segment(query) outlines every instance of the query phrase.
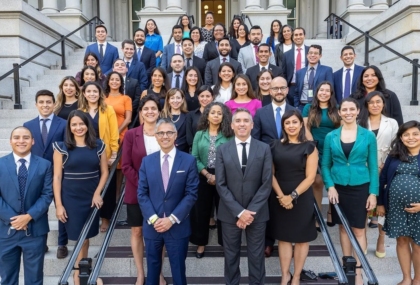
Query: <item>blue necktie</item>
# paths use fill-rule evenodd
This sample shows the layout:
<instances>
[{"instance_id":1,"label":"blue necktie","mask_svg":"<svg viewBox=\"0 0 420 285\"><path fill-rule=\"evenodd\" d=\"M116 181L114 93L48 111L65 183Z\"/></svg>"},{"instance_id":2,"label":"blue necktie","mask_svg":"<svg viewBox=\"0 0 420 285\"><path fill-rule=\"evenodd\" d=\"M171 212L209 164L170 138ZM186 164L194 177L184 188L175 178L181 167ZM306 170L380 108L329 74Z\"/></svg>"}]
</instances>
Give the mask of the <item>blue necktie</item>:
<instances>
[{"instance_id":1,"label":"blue necktie","mask_svg":"<svg viewBox=\"0 0 420 285\"><path fill-rule=\"evenodd\" d=\"M100 60L102 60L104 56L104 52L103 47L104 44L99 44L100 48Z\"/></svg>"},{"instance_id":2,"label":"blue necktie","mask_svg":"<svg viewBox=\"0 0 420 285\"><path fill-rule=\"evenodd\" d=\"M24 212L24 205L25 189L28 175L28 171L25 164L26 162L26 160L22 158L23 159L19 159L19 162L21 162L21 165L18 170L18 178L20 197L21 201L20 214L23 214Z\"/></svg>"},{"instance_id":3,"label":"blue necktie","mask_svg":"<svg viewBox=\"0 0 420 285\"><path fill-rule=\"evenodd\" d=\"M138 48L137 57L138 55L138 57L139 62L142 54L142 48Z\"/></svg>"},{"instance_id":4,"label":"blue necktie","mask_svg":"<svg viewBox=\"0 0 420 285\"><path fill-rule=\"evenodd\" d=\"M280 111L281 113L281 107L277 107L276 110L276 125L278 138L280 139L281 135L282 128L281 125L281 116Z\"/></svg>"},{"instance_id":5,"label":"blue necktie","mask_svg":"<svg viewBox=\"0 0 420 285\"><path fill-rule=\"evenodd\" d=\"M345 81L345 85L344 90L343 99L349 97L350 95L350 70L352 70L348 68L347 70L346 68L347 73L346 74Z\"/></svg>"},{"instance_id":6,"label":"blue necktie","mask_svg":"<svg viewBox=\"0 0 420 285\"><path fill-rule=\"evenodd\" d=\"M130 62L127 61L126 64L127 69L131 68L130 67Z\"/></svg>"},{"instance_id":7,"label":"blue necktie","mask_svg":"<svg viewBox=\"0 0 420 285\"><path fill-rule=\"evenodd\" d=\"M50 119L46 118L48 119L41 119L41 121L43 121L42 127L41 129L41 133L44 146L46 146L48 135L48 130L46 124L46 122Z\"/></svg>"}]
</instances>

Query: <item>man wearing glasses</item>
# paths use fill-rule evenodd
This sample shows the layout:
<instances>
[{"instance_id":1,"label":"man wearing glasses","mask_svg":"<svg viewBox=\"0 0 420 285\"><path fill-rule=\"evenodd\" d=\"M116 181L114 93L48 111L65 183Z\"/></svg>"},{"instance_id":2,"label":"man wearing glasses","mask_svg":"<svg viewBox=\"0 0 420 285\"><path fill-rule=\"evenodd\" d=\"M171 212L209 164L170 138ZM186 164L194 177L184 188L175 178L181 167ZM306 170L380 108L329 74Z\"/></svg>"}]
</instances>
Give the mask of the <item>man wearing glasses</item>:
<instances>
[{"instance_id":1,"label":"man wearing glasses","mask_svg":"<svg viewBox=\"0 0 420 285\"><path fill-rule=\"evenodd\" d=\"M162 251L165 246L170 261L173 283L182 285L186 284L186 269L185 262L187 254L189 238L191 231L189 213L197 198L197 192L199 181L196 161L194 157L176 149L174 145L177 135L177 129L170 119L160 119L156 126L155 136L161 150L143 158L139 174L139 183L137 193L139 204L144 217L143 232L146 249L147 269L147 285L159 284L159 279L162 263Z\"/></svg>"}]
</instances>

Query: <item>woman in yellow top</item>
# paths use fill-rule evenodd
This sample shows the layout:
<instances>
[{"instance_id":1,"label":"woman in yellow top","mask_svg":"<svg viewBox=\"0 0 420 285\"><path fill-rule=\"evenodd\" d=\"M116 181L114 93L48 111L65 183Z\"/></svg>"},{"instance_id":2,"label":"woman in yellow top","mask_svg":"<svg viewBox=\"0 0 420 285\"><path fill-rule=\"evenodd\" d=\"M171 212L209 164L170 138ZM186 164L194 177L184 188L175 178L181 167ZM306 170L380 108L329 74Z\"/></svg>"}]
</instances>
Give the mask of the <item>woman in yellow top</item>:
<instances>
[{"instance_id":1,"label":"woman in yellow top","mask_svg":"<svg viewBox=\"0 0 420 285\"><path fill-rule=\"evenodd\" d=\"M109 167L115 161L119 147L118 141L119 137L117 117L113 108L105 103L105 96L100 85L96 82L86 82L82 89L82 93L83 95L80 102L80 109L88 114L88 117L91 121L96 134L96 137L102 139L106 146L105 150ZM115 206L115 191L113 195L107 193L104 198L104 203L101 209L101 214L102 222L101 231L106 230L109 224L109 219L111 218L113 210ZM113 198L114 203L107 202L108 196L110 201Z\"/></svg>"}]
</instances>

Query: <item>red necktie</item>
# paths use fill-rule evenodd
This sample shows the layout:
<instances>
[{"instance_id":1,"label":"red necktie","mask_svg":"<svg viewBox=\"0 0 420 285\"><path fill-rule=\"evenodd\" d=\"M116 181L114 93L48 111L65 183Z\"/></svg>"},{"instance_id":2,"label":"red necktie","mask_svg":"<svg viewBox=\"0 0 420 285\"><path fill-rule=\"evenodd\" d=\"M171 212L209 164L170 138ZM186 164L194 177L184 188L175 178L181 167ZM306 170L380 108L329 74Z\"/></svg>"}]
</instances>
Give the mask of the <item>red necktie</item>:
<instances>
[{"instance_id":1,"label":"red necktie","mask_svg":"<svg viewBox=\"0 0 420 285\"><path fill-rule=\"evenodd\" d=\"M296 59L296 71L300 70L301 68L301 48L296 49L298 50L298 53Z\"/></svg>"}]
</instances>

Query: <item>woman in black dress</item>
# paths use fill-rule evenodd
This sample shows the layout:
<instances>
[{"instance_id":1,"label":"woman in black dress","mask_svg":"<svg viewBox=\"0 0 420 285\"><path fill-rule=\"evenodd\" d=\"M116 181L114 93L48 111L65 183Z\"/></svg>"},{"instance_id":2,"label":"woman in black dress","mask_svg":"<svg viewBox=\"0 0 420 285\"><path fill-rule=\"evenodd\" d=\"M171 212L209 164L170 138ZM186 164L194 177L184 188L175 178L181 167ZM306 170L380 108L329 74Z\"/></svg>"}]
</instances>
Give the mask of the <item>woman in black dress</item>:
<instances>
[{"instance_id":1,"label":"woman in black dress","mask_svg":"<svg viewBox=\"0 0 420 285\"><path fill-rule=\"evenodd\" d=\"M141 99L142 98L147 95L154 95L158 98L160 103L160 107L163 108L165 98L167 90L165 86L166 77L167 75L165 71L162 67L157 67L152 70L151 75L151 85L149 89L143 91L141 95ZM140 117L140 121L142 120Z\"/></svg>"},{"instance_id":2,"label":"woman in black dress","mask_svg":"<svg viewBox=\"0 0 420 285\"><path fill-rule=\"evenodd\" d=\"M269 70L263 70L262 72L261 70L257 76L258 87L254 91L256 95L257 99L259 99L262 103L263 107L272 103L272 98L270 94L270 86L271 82L274 77L272 72Z\"/></svg>"},{"instance_id":3,"label":"woman in black dress","mask_svg":"<svg viewBox=\"0 0 420 285\"><path fill-rule=\"evenodd\" d=\"M73 76L68 76L63 78L63 79L59 85L59 91L54 108L54 114L66 121L71 111L78 109L78 100L81 93L78 83Z\"/></svg>"},{"instance_id":4,"label":"woman in black dress","mask_svg":"<svg viewBox=\"0 0 420 285\"><path fill-rule=\"evenodd\" d=\"M282 117L282 126L283 140L274 140L272 145L273 165L273 190L269 199L271 237L278 240L279 254L282 276L281 285L292 284L299 284L300 277L309 249L309 242L315 240L317 236L314 214L314 196L311 186L315 179L318 163L318 154L314 142L306 140L303 119L298 110L288 110ZM290 267L294 256L294 278L290 272Z\"/></svg>"},{"instance_id":5,"label":"woman in black dress","mask_svg":"<svg viewBox=\"0 0 420 285\"><path fill-rule=\"evenodd\" d=\"M199 90L202 84L202 79L199 71L196 67L192 66L191 66L186 69L185 74L183 80L182 87L183 93L184 91L188 111L192 111L198 108L199 108L198 95L197 91Z\"/></svg>"}]
</instances>

